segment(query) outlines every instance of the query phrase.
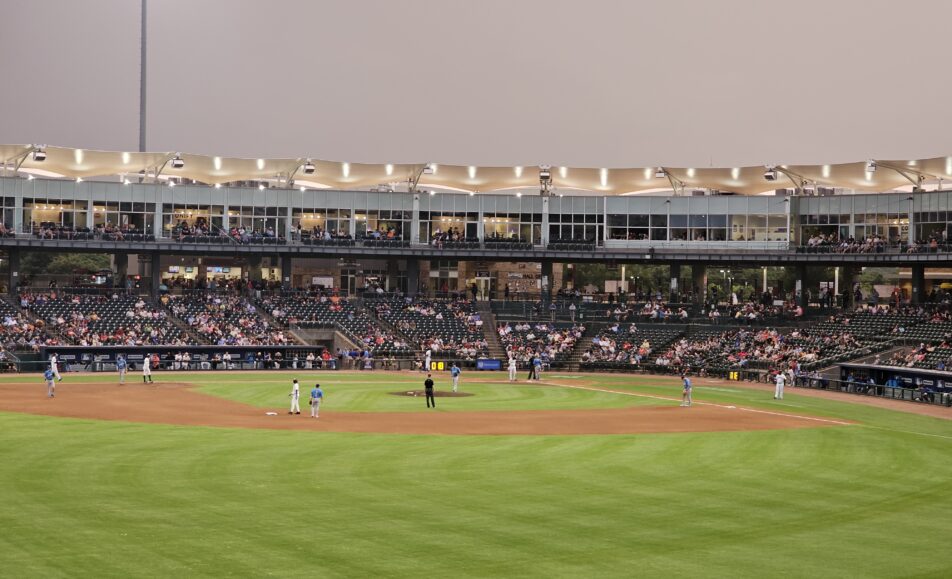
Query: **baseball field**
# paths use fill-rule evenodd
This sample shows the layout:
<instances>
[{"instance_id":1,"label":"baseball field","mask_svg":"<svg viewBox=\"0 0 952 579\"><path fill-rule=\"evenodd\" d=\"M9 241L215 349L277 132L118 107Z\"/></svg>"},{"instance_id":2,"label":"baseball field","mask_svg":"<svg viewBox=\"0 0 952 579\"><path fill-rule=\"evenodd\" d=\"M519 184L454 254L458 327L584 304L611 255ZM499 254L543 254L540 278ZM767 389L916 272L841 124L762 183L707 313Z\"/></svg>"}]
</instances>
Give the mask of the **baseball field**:
<instances>
[{"instance_id":1,"label":"baseball field","mask_svg":"<svg viewBox=\"0 0 952 579\"><path fill-rule=\"evenodd\" d=\"M843 395L817 395L788 387L784 401L775 401L769 388L696 379L693 407L681 408L678 380L647 376L547 375L542 384L508 384L502 374L463 373L463 397L438 397L434 411L409 392L422 388L422 375L407 373L296 372L196 373L156 372L156 385L143 385L136 374L121 388L112 374L67 375L51 400L39 375L0 379L0 573L7 577L254 576L297 577L952 577L952 554L945 544L952 530L952 409L932 407L933 417L910 412L924 408L907 402L884 408ZM308 417L307 394L318 380L327 395L318 420ZM286 415L293 377L302 382L302 414ZM437 392L448 390L449 376L437 375Z\"/></svg>"}]
</instances>

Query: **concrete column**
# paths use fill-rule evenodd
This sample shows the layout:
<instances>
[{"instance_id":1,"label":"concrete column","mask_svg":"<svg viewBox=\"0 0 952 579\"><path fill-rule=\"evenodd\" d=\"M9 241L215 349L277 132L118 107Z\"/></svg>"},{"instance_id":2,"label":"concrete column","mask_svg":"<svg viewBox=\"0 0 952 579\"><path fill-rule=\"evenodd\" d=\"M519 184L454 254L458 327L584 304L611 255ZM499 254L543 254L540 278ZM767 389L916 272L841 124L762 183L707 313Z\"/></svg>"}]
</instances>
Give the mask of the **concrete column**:
<instances>
[{"instance_id":1,"label":"concrete column","mask_svg":"<svg viewBox=\"0 0 952 579\"><path fill-rule=\"evenodd\" d=\"M151 259L150 270L150 294L153 298L157 298L159 295L159 288L161 281L161 257L159 252L151 252L150 255Z\"/></svg>"},{"instance_id":2,"label":"concrete column","mask_svg":"<svg viewBox=\"0 0 952 579\"><path fill-rule=\"evenodd\" d=\"M418 193L414 193L412 203L412 213L411 215L412 219L410 227L411 237L411 243L414 244L420 243L419 237L420 233L420 197Z\"/></svg>"},{"instance_id":3,"label":"concrete column","mask_svg":"<svg viewBox=\"0 0 952 579\"><path fill-rule=\"evenodd\" d=\"M680 264L670 264L670 299L671 302L678 302L680 298L680 277L681 269Z\"/></svg>"},{"instance_id":4,"label":"concrete column","mask_svg":"<svg viewBox=\"0 0 952 579\"><path fill-rule=\"evenodd\" d=\"M853 306L853 295L857 272L856 268L849 266L843 266L839 283L841 307L845 308Z\"/></svg>"},{"instance_id":5,"label":"concrete column","mask_svg":"<svg viewBox=\"0 0 952 579\"><path fill-rule=\"evenodd\" d=\"M163 210L163 205L160 201L155 204L155 212L153 216L153 233L157 239L165 235L162 228Z\"/></svg>"},{"instance_id":6,"label":"concrete column","mask_svg":"<svg viewBox=\"0 0 952 579\"><path fill-rule=\"evenodd\" d=\"M116 269L116 278L114 281L114 285L121 288L125 289L128 272L129 255L124 253L118 253L114 256L114 260Z\"/></svg>"},{"instance_id":7,"label":"concrete column","mask_svg":"<svg viewBox=\"0 0 952 579\"><path fill-rule=\"evenodd\" d=\"M406 264L407 288L407 295L410 297L414 297L418 294L420 282L420 262L416 259L407 259Z\"/></svg>"},{"instance_id":8,"label":"concrete column","mask_svg":"<svg viewBox=\"0 0 952 579\"><path fill-rule=\"evenodd\" d=\"M541 240L536 242L542 244L543 246L547 246L549 242L549 203L550 199L547 197L542 197L542 213L541 236Z\"/></svg>"},{"instance_id":9,"label":"concrete column","mask_svg":"<svg viewBox=\"0 0 952 579\"><path fill-rule=\"evenodd\" d=\"M20 278L20 250L11 248L7 250L7 256L9 261L8 266L7 290L9 295L15 299L18 294L18 285Z\"/></svg>"},{"instance_id":10,"label":"concrete column","mask_svg":"<svg viewBox=\"0 0 952 579\"><path fill-rule=\"evenodd\" d=\"M806 265L800 264L796 266L795 296L798 304L805 310L807 306L806 269Z\"/></svg>"},{"instance_id":11,"label":"concrete column","mask_svg":"<svg viewBox=\"0 0 952 579\"><path fill-rule=\"evenodd\" d=\"M693 289L695 296L695 302L697 305L701 305L705 304L707 295L707 279L706 266L702 265L692 265L692 279Z\"/></svg>"},{"instance_id":12,"label":"concrete column","mask_svg":"<svg viewBox=\"0 0 952 579\"><path fill-rule=\"evenodd\" d=\"M251 255L248 259L248 279L253 282L257 282L262 280L262 257L259 255Z\"/></svg>"},{"instance_id":13,"label":"concrete column","mask_svg":"<svg viewBox=\"0 0 952 579\"><path fill-rule=\"evenodd\" d=\"M292 258L288 255L281 255L281 272L282 288L286 290L292 288Z\"/></svg>"},{"instance_id":14,"label":"concrete column","mask_svg":"<svg viewBox=\"0 0 952 579\"><path fill-rule=\"evenodd\" d=\"M552 299L553 271L553 262L549 261L544 261L541 265L542 285L541 290L541 298L544 303L549 303Z\"/></svg>"},{"instance_id":15,"label":"concrete column","mask_svg":"<svg viewBox=\"0 0 952 579\"><path fill-rule=\"evenodd\" d=\"M911 269L912 284L911 295L911 304L920 304L925 302L925 267L922 265L913 265Z\"/></svg>"}]
</instances>

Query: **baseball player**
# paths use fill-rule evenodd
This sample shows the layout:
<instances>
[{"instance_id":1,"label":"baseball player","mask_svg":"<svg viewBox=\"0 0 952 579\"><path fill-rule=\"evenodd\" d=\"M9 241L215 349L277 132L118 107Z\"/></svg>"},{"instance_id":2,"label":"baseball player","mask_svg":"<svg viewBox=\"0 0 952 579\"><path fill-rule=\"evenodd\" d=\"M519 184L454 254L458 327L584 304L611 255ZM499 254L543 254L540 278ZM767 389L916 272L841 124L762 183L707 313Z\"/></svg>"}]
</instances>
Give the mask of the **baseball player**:
<instances>
[{"instance_id":1,"label":"baseball player","mask_svg":"<svg viewBox=\"0 0 952 579\"><path fill-rule=\"evenodd\" d=\"M540 356L536 355L533 359L533 365L534 381L540 381L541 379L542 365L542 361Z\"/></svg>"},{"instance_id":2,"label":"baseball player","mask_svg":"<svg viewBox=\"0 0 952 579\"><path fill-rule=\"evenodd\" d=\"M429 372L431 368L432 349L428 348L425 353L425 360L424 371Z\"/></svg>"},{"instance_id":3,"label":"baseball player","mask_svg":"<svg viewBox=\"0 0 952 579\"><path fill-rule=\"evenodd\" d=\"M310 415L314 418L319 418L319 407L324 397L324 393L319 384L315 384L315 385L311 392L309 404L310 404Z\"/></svg>"},{"instance_id":4,"label":"baseball player","mask_svg":"<svg viewBox=\"0 0 952 579\"><path fill-rule=\"evenodd\" d=\"M432 408L435 408L434 381L433 381L430 373L428 373L426 379L424 383L427 408L431 408L431 402L432 404Z\"/></svg>"},{"instance_id":5,"label":"baseball player","mask_svg":"<svg viewBox=\"0 0 952 579\"><path fill-rule=\"evenodd\" d=\"M514 356L510 356L508 362L509 382L513 382L517 381L517 364L516 360Z\"/></svg>"},{"instance_id":6,"label":"baseball player","mask_svg":"<svg viewBox=\"0 0 952 579\"><path fill-rule=\"evenodd\" d=\"M454 393L458 391L459 381L461 371L457 364L454 362L451 367L452 385L452 390Z\"/></svg>"},{"instance_id":7,"label":"baseball player","mask_svg":"<svg viewBox=\"0 0 952 579\"><path fill-rule=\"evenodd\" d=\"M300 386L298 380L294 378L292 386L292 390L289 396L291 399L290 409L288 414L300 414L300 408L299 404L300 394Z\"/></svg>"},{"instance_id":8,"label":"baseball player","mask_svg":"<svg viewBox=\"0 0 952 579\"><path fill-rule=\"evenodd\" d=\"M55 396L55 385L53 369L50 366L44 373L44 378L46 382L47 386L48 398L51 398Z\"/></svg>"},{"instance_id":9,"label":"baseball player","mask_svg":"<svg viewBox=\"0 0 952 579\"><path fill-rule=\"evenodd\" d=\"M682 402L679 406L686 407L690 407L692 403L692 384L690 379L686 374L682 374L681 378L683 383L682 398Z\"/></svg>"},{"instance_id":10,"label":"baseball player","mask_svg":"<svg viewBox=\"0 0 952 579\"><path fill-rule=\"evenodd\" d=\"M53 374L58 381L61 381L62 379L58 370L58 357L54 352L50 357L50 369L52 370Z\"/></svg>"},{"instance_id":11,"label":"baseball player","mask_svg":"<svg viewBox=\"0 0 952 579\"><path fill-rule=\"evenodd\" d=\"M783 372L778 372L775 379L775 390L774 399L783 400L783 395L786 378Z\"/></svg>"},{"instance_id":12,"label":"baseball player","mask_svg":"<svg viewBox=\"0 0 952 579\"><path fill-rule=\"evenodd\" d=\"M125 384L126 373L128 365L124 355L118 354L116 362L116 367L119 374L119 381L120 385Z\"/></svg>"},{"instance_id":13,"label":"baseball player","mask_svg":"<svg viewBox=\"0 0 952 579\"><path fill-rule=\"evenodd\" d=\"M142 375L143 383L149 382L151 385L153 382L151 373L152 359L150 354L146 354L143 358L142 365Z\"/></svg>"}]
</instances>

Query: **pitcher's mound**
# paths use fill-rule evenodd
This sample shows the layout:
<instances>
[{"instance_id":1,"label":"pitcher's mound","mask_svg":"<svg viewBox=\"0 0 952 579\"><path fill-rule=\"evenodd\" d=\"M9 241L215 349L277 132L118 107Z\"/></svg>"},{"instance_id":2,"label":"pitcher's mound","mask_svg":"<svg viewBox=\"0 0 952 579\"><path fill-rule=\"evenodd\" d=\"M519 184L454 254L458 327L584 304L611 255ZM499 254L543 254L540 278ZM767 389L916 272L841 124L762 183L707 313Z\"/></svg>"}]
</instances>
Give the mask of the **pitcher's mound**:
<instances>
[{"instance_id":1,"label":"pitcher's mound","mask_svg":"<svg viewBox=\"0 0 952 579\"><path fill-rule=\"evenodd\" d=\"M455 392L443 390L438 390L434 392L434 397L445 397L449 398L474 396L474 394L466 392ZM419 390L414 390L395 392L391 392L390 395L401 396L415 397L417 396L422 397L426 395L423 389Z\"/></svg>"}]
</instances>

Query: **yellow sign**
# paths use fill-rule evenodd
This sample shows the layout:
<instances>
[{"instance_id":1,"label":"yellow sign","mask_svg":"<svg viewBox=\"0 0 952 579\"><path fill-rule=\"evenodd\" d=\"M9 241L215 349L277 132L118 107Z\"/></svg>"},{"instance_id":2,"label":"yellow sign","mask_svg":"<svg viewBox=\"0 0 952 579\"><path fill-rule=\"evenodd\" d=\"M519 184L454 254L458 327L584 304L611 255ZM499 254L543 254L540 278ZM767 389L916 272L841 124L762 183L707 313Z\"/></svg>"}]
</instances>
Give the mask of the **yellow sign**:
<instances>
[{"instance_id":1,"label":"yellow sign","mask_svg":"<svg viewBox=\"0 0 952 579\"><path fill-rule=\"evenodd\" d=\"M430 370L435 371L444 371L446 367L445 366L445 362L441 361L431 361L430 366Z\"/></svg>"},{"instance_id":2,"label":"yellow sign","mask_svg":"<svg viewBox=\"0 0 952 579\"><path fill-rule=\"evenodd\" d=\"M739 376L739 372L735 371L731 371L730 373L729 371L729 380L735 381L739 381L740 380Z\"/></svg>"}]
</instances>

